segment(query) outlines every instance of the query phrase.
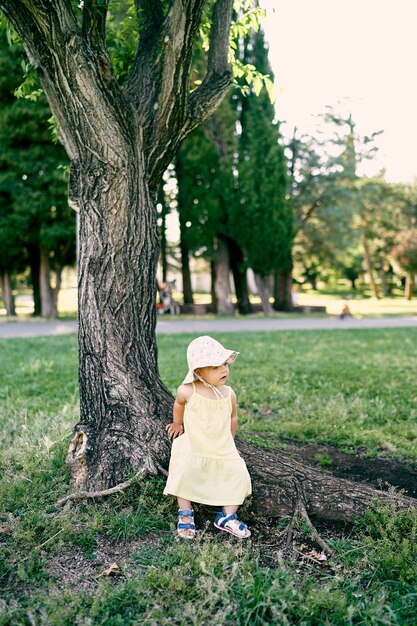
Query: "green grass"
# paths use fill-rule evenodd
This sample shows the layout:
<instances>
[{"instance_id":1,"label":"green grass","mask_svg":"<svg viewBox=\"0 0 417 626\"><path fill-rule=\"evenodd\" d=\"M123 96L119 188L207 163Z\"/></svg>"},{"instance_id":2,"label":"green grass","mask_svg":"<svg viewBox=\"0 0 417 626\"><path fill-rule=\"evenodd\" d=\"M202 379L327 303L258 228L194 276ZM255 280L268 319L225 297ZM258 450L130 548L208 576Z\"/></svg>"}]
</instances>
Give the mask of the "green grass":
<instances>
[{"instance_id":1,"label":"green grass","mask_svg":"<svg viewBox=\"0 0 417 626\"><path fill-rule=\"evenodd\" d=\"M417 388L415 374L415 355L417 351L417 329L393 329L389 330L362 330L275 332L216 334L216 338L241 353L231 370L231 383L237 393L240 410L240 434L251 433L259 443L271 446L271 438L289 438L304 442L336 444L346 451L354 451L359 445L367 447L370 455L375 455L380 448L398 456L417 457ZM173 391L178 384L178 372L186 372L185 351L191 336L160 336L160 359L162 376Z\"/></svg>"},{"instance_id":2,"label":"green grass","mask_svg":"<svg viewBox=\"0 0 417 626\"><path fill-rule=\"evenodd\" d=\"M415 607L417 595L417 513L372 507L347 536L324 534L338 556L333 570L282 560L275 553L272 566L266 559L260 536L243 545L226 536L203 530L195 543L178 543L174 534L176 504L161 495L165 479L156 476L100 503L85 502L56 514L53 503L71 490L64 463L71 430L78 417L76 337L59 337L0 341L0 450L0 523L9 527L0 536L0 624L97 625L219 624L230 625L300 624L305 626L379 624L415 626ZM359 444L375 455L381 448L398 457L416 455L416 403L415 362L417 331L413 329L382 330L216 334L217 338L242 353L232 368L231 384L236 389L240 407L240 435L264 445L279 445L286 436L303 442L332 443L353 452ZM174 391L186 370L185 351L191 335L163 336L158 337L161 375L170 389ZM63 584L60 575L77 556L84 565L82 584ZM124 577L101 577L100 550L120 564ZM64 557L70 560L53 570L51 564ZM329 462L325 454L316 459L324 465Z\"/></svg>"}]
</instances>

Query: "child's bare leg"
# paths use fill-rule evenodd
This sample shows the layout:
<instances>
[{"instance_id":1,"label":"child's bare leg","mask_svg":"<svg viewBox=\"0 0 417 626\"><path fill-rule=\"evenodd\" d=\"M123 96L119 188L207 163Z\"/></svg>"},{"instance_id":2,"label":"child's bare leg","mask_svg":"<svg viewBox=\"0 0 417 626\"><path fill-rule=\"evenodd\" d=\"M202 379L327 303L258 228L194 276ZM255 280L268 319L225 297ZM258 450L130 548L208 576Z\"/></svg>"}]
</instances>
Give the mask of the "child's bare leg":
<instances>
[{"instance_id":1,"label":"child's bare leg","mask_svg":"<svg viewBox=\"0 0 417 626\"><path fill-rule=\"evenodd\" d=\"M185 510L192 510L192 505L191 501L188 500L183 498L177 497L178 507L178 509ZM181 516L181 522L188 523L194 523L194 519L191 517L187 516L183 516L182 518ZM190 529L185 529L181 532L189 536L194 536L194 532Z\"/></svg>"}]
</instances>

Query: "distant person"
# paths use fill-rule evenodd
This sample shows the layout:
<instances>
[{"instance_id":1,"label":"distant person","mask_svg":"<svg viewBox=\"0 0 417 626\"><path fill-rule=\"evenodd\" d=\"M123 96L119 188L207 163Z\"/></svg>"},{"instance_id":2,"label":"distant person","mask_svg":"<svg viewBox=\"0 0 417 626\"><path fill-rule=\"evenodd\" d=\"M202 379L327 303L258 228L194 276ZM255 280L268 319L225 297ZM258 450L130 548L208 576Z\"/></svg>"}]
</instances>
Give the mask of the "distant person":
<instances>
[{"instance_id":1,"label":"distant person","mask_svg":"<svg viewBox=\"0 0 417 626\"><path fill-rule=\"evenodd\" d=\"M160 312L164 314L167 313L171 314L176 315L180 313L180 308L178 304L174 299L172 294L175 288L176 281L174 280L167 283L163 282L159 291L160 298L162 306Z\"/></svg>"},{"instance_id":2,"label":"distant person","mask_svg":"<svg viewBox=\"0 0 417 626\"><path fill-rule=\"evenodd\" d=\"M352 318L353 317L347 303L346 302L342 309L340 316L340 319L346 319L344 318L348 317Z\"/></svg>"},{"instance_id":3,"label":"distant person","mask_svg":"<svg viewBox=\"0 0 417 626\"><path fill-rule=\"evenodd\" d=\"M252 492L251 481L245 462L239 453L234 442L237 426L237 409L235 392L226 384L229 374L229 365L235 360L239 353L225 348L216 340L208 336L200 336L189 344L187 351L188 373L178 390L173 411L173 422L166 426L168 437L173 439L168 478L163 494L176 496L179 506L177 532L180 537L190 539L195 538L194 512L192 506L192 501L208 505L220 505L221 509L214 519L215 527L243 540L251 535L247 526L237 518L237 509Z\"/></svg>"}]
</instances>

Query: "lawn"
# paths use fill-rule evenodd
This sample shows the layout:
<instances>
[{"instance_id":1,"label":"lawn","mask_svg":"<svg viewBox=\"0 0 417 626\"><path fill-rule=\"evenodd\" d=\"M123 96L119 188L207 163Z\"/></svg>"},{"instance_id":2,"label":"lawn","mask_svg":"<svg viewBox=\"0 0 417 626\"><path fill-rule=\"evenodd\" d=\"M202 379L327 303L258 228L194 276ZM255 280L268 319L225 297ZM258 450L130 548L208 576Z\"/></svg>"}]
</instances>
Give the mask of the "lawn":
<instances>
[{"instance_id":1,"label":"lawn","mask_svg":"<svg viewBox=\"0 0 417 626\"><path fill-rule=\"evenodd\" d=\"M217 533L209 524L211 517L204 508L196 507L198 527L203 529L195 543L178 542L174 530L176 506L172 499L161 496L165 479L156 476L100 503L81 503L56 513L52 503L71 490L64 463L72 426L78 418L76 337L72 336L0 341L0 420L1 424L0 511L0 625L41 624L61 625L190 624L240 625L289 624L314 625L381 624L414 626L417 591L417 514L374 507L351 529L341 532L323 528L322 534L338 555L324 568L305 561L287 559L269 544L283 520L255 520L248 509L243 511L255 531L247 544ZM239 435L263 446L285 446L288 441L331 444L352 453L360 446L370 457L382 452L403 460L417 457L417 389L415 379L416 329L350 331L242 333L216 335L225 345L242 353L232 368L231 383L236 390L240 408ZM191 335L159 336L160 375L173 392L186 372L185 351ZM115 561L122 575L107 577L100 574Z\"/></svg>"}]
</instances>

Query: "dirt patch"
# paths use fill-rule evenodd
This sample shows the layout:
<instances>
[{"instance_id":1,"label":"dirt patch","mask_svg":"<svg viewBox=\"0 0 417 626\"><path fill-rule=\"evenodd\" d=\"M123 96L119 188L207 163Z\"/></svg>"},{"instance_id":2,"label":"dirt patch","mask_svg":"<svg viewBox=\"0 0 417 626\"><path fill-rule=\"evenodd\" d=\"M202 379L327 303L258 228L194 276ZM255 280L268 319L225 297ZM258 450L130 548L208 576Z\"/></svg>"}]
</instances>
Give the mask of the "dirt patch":
<instances>
[{"instance_id":1,"label":"dirt patch","mask_svg":"<svg viewBox=\"0 0 417 626\"><path fill-rule=\"evenodd\" d=\"M52 556L45 567L45 571L55 579L57 583L64 586L69 585L88 592L96 591L104 570L108 569L114 562L119 567L120 575L110 577L116 580L127 580L133 576L136 568L132 566L132 557L139 551L145 548L160 548L162 541L162 536L154 535L148 535L142 539L116 542L99 538L97 546L92 553L91 558L87 556L82 549L76 546Z\"/></svg>"},{"instance_id":2,"label":"dirt patch","mask_svg":"<svg viewBox=\"0 0 417 626\"><path fill-rule=\"evenodd\" d=\"M402 463L389 458L384 450L378 457L366 457L366 447L360 447L355 454L347 454L330 445L312 445L302 444L289 440L271 440L271 433L265 432L252 432L247 434L257 437L267 436L271 443L271 448L278 447L292 458L310 464L341 478L345 478L353 481L367 483L385 491L391 486L405 490L406 495L417 498L417 464L415 460L408 460Z\"/></svg>"}]
</instances>

